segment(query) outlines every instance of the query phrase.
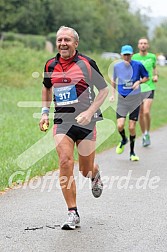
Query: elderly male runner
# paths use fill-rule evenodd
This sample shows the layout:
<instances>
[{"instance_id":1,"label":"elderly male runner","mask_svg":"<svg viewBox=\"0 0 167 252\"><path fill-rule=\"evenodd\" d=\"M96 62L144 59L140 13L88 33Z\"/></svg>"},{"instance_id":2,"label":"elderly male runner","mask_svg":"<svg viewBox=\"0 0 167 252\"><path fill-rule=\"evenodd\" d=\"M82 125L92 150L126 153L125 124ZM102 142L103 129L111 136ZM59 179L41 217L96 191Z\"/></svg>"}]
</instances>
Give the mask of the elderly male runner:
<instances>
[{"instance_id":1,"label":"elderly male runner","mask_svg":"<svg viewBox=\"0 0 167 252\"><path fill-rule=\"evenodd\" d=\"M80 53L76 50L79 42L79 37L77 32L73 29L69 27L61 26L57 32L56 39L56 43L58 54L54 57L46 62L44 72L45 70L42 92L42 116L39 124L41 131L45 131L45 124L49 127L49 110L52 99L52 92L55 105L54 118L54 127L53 131L59 162L59 167L60 171L59 178L62 191L68 210L68 220L62 225L62 229L66 229L71 230L76 228L76 226L80 224L80 218L77 207L76 198L76 186L73 173L74 165L74 147L76 143L78 153L79 169L83 176L91 179L93 196L97 198L101 195L103 187L98 166L94 161L95 157L96 131L96 122L103 119L99 107L101 106L108 94L108 87L94 60ZM97 96L95 96L94 87L98 91Z\"/></svg>"}]
</instances>

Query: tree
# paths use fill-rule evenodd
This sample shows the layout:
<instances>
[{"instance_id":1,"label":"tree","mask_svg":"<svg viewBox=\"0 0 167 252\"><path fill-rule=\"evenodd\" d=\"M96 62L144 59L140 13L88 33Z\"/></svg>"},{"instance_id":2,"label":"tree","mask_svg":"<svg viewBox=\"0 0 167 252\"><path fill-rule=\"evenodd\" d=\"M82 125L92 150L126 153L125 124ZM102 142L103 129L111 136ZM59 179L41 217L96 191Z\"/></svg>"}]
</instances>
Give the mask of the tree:
<instances>
[{"instance_id":1,"label":"tree","mask_svg":"<svg viewBox=\"0 0 167 252\"><path fill-rule=\"evenodd\" d=\"M153 50L158 53L162 53L167 56L167 46L166 48L167 42L167 19L166 19L155 29L153 37L151 44L153 45Z\"/></svg>"},{"instance_id":2,"label":"tree","mask_svg":"<svg viewBox=\"0 0 167 252\"><path fill-rule=\"evenodd\" d=\"M8 1L2 0L0 2L0 20L1 28L0 26L1 31L14 31L14 29L15 27L17 32L17 27L15 26L18 21L20 17L19 16L19 9L22 2L21 0L11 0L7 2Z\"/></svg>"},{"instance_id":3,"label":"tree","mask_svg":"<svg viewBox=\"0 0 167 252\"><path fill-rule=\"evenodd\" d=\"M110 51L119 52L122 44L129 43L136 46L137 41L140 36L146 36L147 30L142 19L140 12L136 13L131 13L129 9L129 4L128 0L92 0L94 1L86 0L40 0L9 0L5 2L5 0L1 0L0 5L0 13L1 31L10 31L18 33L29 34L46 35L50 33L55 33L58 28L63 25L70 26L77 30L81 39L79 47L81 50L100 51L108 50Z\"/></svg>"}]
</instances>

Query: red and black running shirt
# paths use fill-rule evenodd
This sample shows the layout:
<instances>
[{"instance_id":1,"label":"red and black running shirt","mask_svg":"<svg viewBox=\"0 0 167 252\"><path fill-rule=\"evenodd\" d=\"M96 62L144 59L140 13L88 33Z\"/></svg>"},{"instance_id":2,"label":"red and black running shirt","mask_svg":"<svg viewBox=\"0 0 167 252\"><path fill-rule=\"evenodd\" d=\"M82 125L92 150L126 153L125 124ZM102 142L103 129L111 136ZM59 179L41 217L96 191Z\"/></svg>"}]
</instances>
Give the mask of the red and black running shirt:
<instances>
[{"instance_id":1,"label":"red and black running shirt","mask_svg":"<svg viewBox=\"0 0 167 252\"><path fill-rule=\"evenodd\" d=\"M80 113L88 109L90 105L93 101L95 97L94 86L99 90L108 87L95 61L85 55L81 54L76 51L76 55L66 61L61 57L59 53L55 57L48 60L45 65L44 72L44 76L43 83L46 88L53 88L53 99L55 104L54 119L54 123L58 124L59 123L71 122L75 121L75 117ZM100 109L94 114L92 121L102 120L102 115Z\"/></svg>"}]
</instances>

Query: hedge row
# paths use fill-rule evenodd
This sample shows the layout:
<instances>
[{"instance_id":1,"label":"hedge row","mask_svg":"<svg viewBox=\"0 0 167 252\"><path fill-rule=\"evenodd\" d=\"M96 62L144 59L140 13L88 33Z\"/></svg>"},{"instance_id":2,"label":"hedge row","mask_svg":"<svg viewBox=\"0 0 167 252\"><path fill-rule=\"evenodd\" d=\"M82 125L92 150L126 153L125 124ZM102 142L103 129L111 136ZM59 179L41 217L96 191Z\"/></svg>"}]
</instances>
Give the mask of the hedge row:
<instances>
[{"instance_id":1,"label":"hedge row","mask_svg":"<svg viewBox=\"0 0 167 252\"><path fill-rule=\"evenodd\" d=\"M33 35L21 34L10 32L5 32L1 34L1 47L6 48L12 46L20 46L22 45L26 47L33 48L38 50L42 50L44 49L46 44L46 40L49 40L53 45L54 48L55 44L55 34L52 33L47 35L47 37L39 35Z\"/></svg>"}]
</instances>

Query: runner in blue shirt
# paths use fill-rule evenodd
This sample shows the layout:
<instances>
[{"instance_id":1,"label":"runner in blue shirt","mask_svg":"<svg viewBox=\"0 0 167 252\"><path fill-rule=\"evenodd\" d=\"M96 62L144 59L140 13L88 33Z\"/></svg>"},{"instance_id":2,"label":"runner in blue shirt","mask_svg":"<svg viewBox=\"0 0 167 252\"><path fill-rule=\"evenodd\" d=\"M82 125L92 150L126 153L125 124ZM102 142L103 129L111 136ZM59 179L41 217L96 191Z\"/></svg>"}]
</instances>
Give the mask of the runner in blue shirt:
<instances>
[{"instance_id":1,"label":"runner in blue shirt","mask_svg":"<svg viewBox=\"0 0 167 252\"><path fill-rule=\"evenodd\" d=\"M138 120L139 110L141 102L140 84L146 82L148 79L148 73L142 63L138 61L130 60L133 54L133 50L132 46L128 45L124 45L121 49L121 53L123 60L115 64L111 84L112 90L112 94L110 98L111 102L115 101L116 88L118 91L118 97L116 114L118 131L122 138L122 139L116 148L116 154L120 154L124 151L124 147L128 140L126 136L124 127L125 127L126 116L129 114L129 123L130 145L130 161L138 161L139 157L135 154L134 149L136 134L136 123Z\"/></svg>"}]
</instances>

